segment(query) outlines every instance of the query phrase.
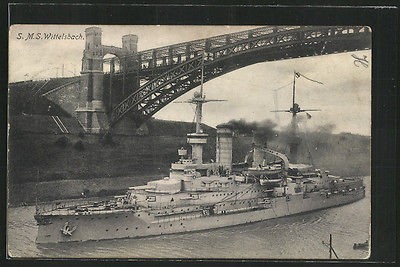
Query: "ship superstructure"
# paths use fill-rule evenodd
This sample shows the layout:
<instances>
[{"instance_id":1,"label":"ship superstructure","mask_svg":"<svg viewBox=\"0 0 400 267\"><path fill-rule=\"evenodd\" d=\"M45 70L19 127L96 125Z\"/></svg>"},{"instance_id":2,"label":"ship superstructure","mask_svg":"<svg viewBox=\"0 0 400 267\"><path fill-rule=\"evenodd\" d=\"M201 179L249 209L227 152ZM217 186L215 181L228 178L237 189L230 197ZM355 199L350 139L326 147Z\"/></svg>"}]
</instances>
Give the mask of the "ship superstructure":
<instances>
[{"instance_id":1,"label":"ship superstructure","mask_svg":"<svg viewBox=\"0 0 400 267\"><path fill-rule=\"evenodd\" d=\"M141 237L210 229L254 222L346 204L365 197L365 191L361 178L342 178L330 175L329 172L315 169L308 165L292 164L285 154L260 146L254 147L260 155L264 153L271 155L277 160L272 164L264 165L259 175L248 168L240 172L233 172L232 167L232 130L229 124L217 125L216 158L214 162L203 162L203 147L207 140L207 134L202 131L201 124L202 104L207 102L202 89L188 102L196 104L196 131L187 135L187 141L191 146L191 154L184 148L178 149L179 160L171 164L169 176L159 180L148 181L146 185L130 187L125 195L117 196L112 200L76 206L60 206L48 211L37 210L35 218L39 225L37 243L49 243Z\"/></svg>"}]
</instances>

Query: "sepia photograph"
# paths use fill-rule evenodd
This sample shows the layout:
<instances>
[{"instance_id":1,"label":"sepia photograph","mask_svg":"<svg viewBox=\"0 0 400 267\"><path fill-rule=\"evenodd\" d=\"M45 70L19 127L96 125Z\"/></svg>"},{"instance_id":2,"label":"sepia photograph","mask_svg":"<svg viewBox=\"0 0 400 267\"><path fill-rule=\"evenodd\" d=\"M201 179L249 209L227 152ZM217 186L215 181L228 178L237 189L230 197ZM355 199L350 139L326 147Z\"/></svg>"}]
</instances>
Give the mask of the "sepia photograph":
<instances>
[{"instance_id":1,"label":"sepia photograph","mask_svg":"<svg viewBox=\"0 0 400 267\"><path fill-rule=\"evenodd\" d=\"M183 259L261 259L352 260L369 259L371 252L371 97L372 29L367 26L244 25L240 26L162 25L99 25L13 24L9 30L8 138L7 175L7 253L10 258L64 258Z\"/></svg>"}]
</instances>

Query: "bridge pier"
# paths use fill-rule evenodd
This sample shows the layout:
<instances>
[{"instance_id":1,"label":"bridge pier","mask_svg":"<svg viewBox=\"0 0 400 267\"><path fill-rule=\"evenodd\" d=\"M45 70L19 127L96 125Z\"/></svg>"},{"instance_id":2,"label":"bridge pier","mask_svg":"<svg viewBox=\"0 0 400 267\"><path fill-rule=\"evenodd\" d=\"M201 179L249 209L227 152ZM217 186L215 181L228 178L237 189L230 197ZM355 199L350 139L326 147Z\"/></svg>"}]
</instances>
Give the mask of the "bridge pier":
<instances>
[{"instance_id":1,"label":"bridge pier","mask_svg":"<svg viewBox=\"0 0 400 267\"><path fill-rule=\"evenodd\" d=\"M85 30L86 39L85 48L83 53L82 64L80 90L84 95L86 103L84 107L79 107L75 110L78 120L86 132L91 133L100 133L107 132L111 128L104 101L104 90L111 90L108 93L108 99L111 104L111 97L113 93L111 88L112 82L110 77L109 87L105 88L104 84L103 57L108 53L116 55L122 64L120 65L123 75L127 70L128 66L132 67L136 67L136 59L134 56L137 52L137 48L138 36L131 34L122 36L122 48L108 46L102 45L102 32L100 27L90 27ZM115 71L114 63L112 60L110 69L111 73ZM123 79L123 88L125 82ZM122 89L123 93L125 88Z\"/></svg>"},{"instance_id":2,"label":"bridge pier","mask_svg":"<svg viewBox=\"0 0 400 267\"><path fill-rule=\"evenodd\" d=\"M103 90L104 92L103 83L103 53L101 45L101 34L102 36L101 28L95 27L85 29L86 40L85 49L83 53L81 77L81 84L80 82L81 91L86 92L86 103L85 107L79 107L76 111L78 120L81 124L86 132L91 133L100 133L109 130L109 123L103 100Z\"/></svg>"}]
</instances>

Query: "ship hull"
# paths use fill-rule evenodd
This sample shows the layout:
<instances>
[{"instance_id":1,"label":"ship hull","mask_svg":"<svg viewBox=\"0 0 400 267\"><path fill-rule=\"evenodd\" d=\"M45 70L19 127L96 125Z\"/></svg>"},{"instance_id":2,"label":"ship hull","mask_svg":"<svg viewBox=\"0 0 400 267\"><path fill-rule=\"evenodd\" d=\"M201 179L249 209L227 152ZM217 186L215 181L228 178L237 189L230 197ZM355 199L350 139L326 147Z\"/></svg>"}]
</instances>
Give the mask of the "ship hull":
<instances>
[{"instance_id":1,"label":"ship hull","mask_svg":"<svg viewBox=\"0 0 400 267\"><path fill-rule=\"evenodd\" d=\"M126 238L132 238L161 235L204 230L231 226L255 222L298 214L342 205L357 201L365 197L365 189L350 192L326 195L316 192L309 193L305 198L303 194L295 195L291 195L290 198L282 197L272 198L270 204L262 208L257 208L245 210L238 210L230 213L228 212L220 214L206 215L200 211L188 214L183 213L172 216L158 216L148 211L141 211L127 210L115 212L110 211L108 214L52 215L46 218L41 218L47 220L47 224L40 224L36 241L38 243L60 243L64 242L113 239ZM67 223L70 228L76 229L69 235L65 235L62 230Z\"/></svg>"}]
</instances>

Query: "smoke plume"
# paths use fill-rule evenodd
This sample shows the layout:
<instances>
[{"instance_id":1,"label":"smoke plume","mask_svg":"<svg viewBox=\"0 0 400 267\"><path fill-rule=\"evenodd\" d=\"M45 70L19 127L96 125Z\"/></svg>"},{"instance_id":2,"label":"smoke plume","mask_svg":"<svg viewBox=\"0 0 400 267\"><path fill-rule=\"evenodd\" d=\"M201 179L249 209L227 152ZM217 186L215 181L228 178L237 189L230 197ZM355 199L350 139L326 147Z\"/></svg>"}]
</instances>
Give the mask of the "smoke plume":
<instances>
[{"instance_id":1,"label":"smoke plume","mask_svg":"<svg viewBox=\"0 0 400 267\"><path fill-rule=\"evenodd\" d=\"M275 127L276 129L277 124L270 120L266 120L259 122L249 122L244 119L241 119L237 120L230 120L227 124L231 126L231 128L236 134L251 135L263 142L265 142L269 140L275 136L276 132Z\"/></svg>"},{"instance_id":2,"label":"smoke plume","mask_svg":"<svg viewBox=\"0 0 400 267\"><path fill-rule=\"evenodd\" d=\"M332 134L334 129L336 128L336 125L332 123L327 123L322 125L321 125L316 128L316 132L323 133L325 133Z\"/></svg>"}]
</instances>

